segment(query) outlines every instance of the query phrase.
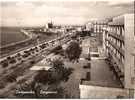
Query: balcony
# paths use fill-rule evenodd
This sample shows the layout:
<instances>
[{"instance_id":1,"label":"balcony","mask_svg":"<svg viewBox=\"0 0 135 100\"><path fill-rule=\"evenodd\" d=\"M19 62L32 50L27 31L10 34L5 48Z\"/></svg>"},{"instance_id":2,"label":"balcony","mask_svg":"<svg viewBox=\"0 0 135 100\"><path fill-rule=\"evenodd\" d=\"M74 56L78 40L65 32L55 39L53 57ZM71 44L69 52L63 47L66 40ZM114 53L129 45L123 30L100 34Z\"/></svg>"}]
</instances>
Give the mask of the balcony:
<instances>
[{"instance_id":1,"label":"balcony","mask_svg":"<svg viewBox=\"0 0 135 100\"><path fill-rule=\"evenodd\" d=\"M124 65L115 55L111 49L109 52L111 56L112 57L111 62L116 73L117 77L119 77L119 81L120 80L122 85L124 86Z\"/></svg>"},{"instance_id":2,"label":"balcony","mask_svg":"<svg viewBox=\"0 0 135 100\"><path fill-rule=\"evenodd\" d=\"M110 35L108 36L111 36L115 38L116 39L120 40L120 41L124 42L124 36L116 34L116 33L111 32L107 33Z\"/></svg>"},{"instance_id":3,"label":"balcony","mask_svg":"<svg viewBox=\"0 0 135 100\"><path fill-rule=\"evenodd\" d=\"M124 72L124 65L119 59L113 52L112 50L109 50L110 55L111 54L114 61L114 63L115 61L118 67L119 65L119 69L122 71L120 72ZM109 47L109 49L110 49L110 48Z\"/></svg>"},{"instance_id":4,"label":"balcony","mask_svg":"<svg viewBox=\"0 0 135 100\"><path fill-rule=\"evenodd\" d=\"M115 44L111 41L107 39L104 40L107 40L119 53L123 56L124 56L124 50Z\"/></svg>"}]
</instances>

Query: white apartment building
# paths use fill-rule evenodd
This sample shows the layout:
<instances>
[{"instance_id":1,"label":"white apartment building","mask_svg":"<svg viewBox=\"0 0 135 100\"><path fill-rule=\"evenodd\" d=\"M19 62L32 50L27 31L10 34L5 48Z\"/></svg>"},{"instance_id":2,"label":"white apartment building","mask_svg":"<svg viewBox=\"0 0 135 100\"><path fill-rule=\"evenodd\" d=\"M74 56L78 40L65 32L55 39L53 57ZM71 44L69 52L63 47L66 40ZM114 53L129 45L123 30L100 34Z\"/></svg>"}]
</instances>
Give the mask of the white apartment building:
<instances>
[{"instance_id":1,"label":"white apartment building","mask_svg":"<svg viewBox=\"0 0 135 100\"><path fill-rule=\"evenodd\" d=\"M135 95L135 35L134 28L135 30L134 21L134 14L126 14L113 18L113 21L108 23L108 27L104 29L103 40L103 47L111 63L115 69L118 74L118 76L125 89L129 89L131 93Z\"/></svg>"}]
</instances>

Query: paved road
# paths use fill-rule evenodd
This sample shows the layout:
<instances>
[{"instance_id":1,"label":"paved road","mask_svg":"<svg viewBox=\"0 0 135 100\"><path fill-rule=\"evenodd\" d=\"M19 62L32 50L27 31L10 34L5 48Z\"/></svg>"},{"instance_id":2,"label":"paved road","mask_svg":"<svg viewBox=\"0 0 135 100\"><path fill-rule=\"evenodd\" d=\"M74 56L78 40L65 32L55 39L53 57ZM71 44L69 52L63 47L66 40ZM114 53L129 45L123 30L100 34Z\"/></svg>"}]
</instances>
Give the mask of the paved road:
<instances>
[{"instance_id":1,"label":"paved road","mask_svg":"<svg viewBox=\"0 0 135 100\"><path fill-rule=\"evenodd\" d=\"M27 73L25 73L25 75L30 73L29 72L31 73L31 69L30 71L29 68L32 67L31 61L35 60L34 61L36 62L41 61L44 57L45 56L47 56L48 52L47 54L47 50L44 50L42 51L36 55L34 56L29 57L27 60L21 63L16 65L17 66L9 66L6 68L5 68L1 71L1 75L0 79L1 81L0 82L5 82L6 86L6 87L0 90L0 94L3 98L3 96L8 97L12 97L12 91L15 92L15 90L14 90L16 86L16 82L11 83L3 81L4 78L8 75L9 75L14 72L16 74L14 70L17 68L17 69L20 68L26 68ZM25 70L23 70L16 73L24 74ZM57 45L53 46L55 45L51 45L47 48L51 48L49 50ZM64 42L63 40L61 44L65 43L65 40ZM19 77L18 74L17 77ZM42 56L43 54L44 56Z\"/></svg>"}]
</instances>

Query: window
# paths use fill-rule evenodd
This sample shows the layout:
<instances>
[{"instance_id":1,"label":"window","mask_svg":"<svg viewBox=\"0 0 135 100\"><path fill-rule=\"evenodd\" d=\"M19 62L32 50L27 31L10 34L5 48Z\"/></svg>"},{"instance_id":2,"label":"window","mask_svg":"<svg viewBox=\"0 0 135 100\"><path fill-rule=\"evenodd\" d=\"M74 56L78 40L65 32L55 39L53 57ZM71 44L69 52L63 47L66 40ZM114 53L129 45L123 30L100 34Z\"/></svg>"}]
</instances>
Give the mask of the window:
<instances>
[{"instance_id":1,"label":"window","mask_svg":"<svg viewBox=\"0 0 135 100\"><path fill-rule=\"evenodd\" d=\"M135 77L131 77L131 84L135 84Z\"/></svg>"}]
</instances>

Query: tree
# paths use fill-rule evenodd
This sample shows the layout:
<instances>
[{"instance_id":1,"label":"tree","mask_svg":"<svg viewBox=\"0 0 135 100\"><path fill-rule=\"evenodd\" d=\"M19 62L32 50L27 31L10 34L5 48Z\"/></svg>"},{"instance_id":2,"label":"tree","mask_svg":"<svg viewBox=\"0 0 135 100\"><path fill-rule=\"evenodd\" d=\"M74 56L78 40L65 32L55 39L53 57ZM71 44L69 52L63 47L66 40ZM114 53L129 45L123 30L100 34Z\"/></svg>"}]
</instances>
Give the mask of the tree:
<instances>
[{"instance_id":1,"label":"tree","mask_svg":"<svg viewBox=\"0 0 135 100\"><path fill-rule=\"evenodd\" d=\"M79 58L82 51L82 49L77 41L73 40L74 41L71 41L65 51L65 55L70 61L74 60L78 60L78 58Z\"/></svg>"},{"instance_id":2,"label":"tree","mask_svg":"<svg viewBox=\"0 0 135 100\"><path fill-rule=\"evenodd\" d=\"M52 85L50 84L60 83L62 81L67 81L69 79L69 75L72 73L73 69L69 68L67 68L65 67L63 62L61 61L63 60L56 59L52 61L51 64L52 68L47 71L43 70L38 71L37 75L34 77L34 81L36 81L36 82L44 84L44 85L48 84Z\"/></svg>"},{"instance_id":3,"label":"tree","mask_svg":"<svg viewBox=\"0 0 135 100\"><path fill-rule=\"evenodd\" d=\"M68 68L65 67L63 62L61 61L63 60L56 59L51 62L52 68L47 71L45 70L39 70L35 76L30 80L28 80L29 82L26 81L26 82L18 84L18 86L16 90L21 91L32 91L35 93L30 95L26 94L25 95L17 94L15 95L18 97L29 98L33 97L40 98L58 98L62 97L61 98L65 95L63 91L63 88L61 87L59 87L60 82L63 81L67 81L69 79L69 75L72 73L72 69ZM56 91L56 95L55 93L47 94L41 94L39 93L43 90L44 91Z\"/></svg>"},{"instance_id":4,"label":"tree","mask_svg":"<svg viewBox=\"0 0 135 100\"><path fill-rule=\"evenodd\" d=\"M50 69L52 73L51 76L52 74L52 79L51 80L52 82L56 82L67 81L69 79L69 75L72 73L72 69L71 68L67 68L65 67L63 62L62 61L62 60L57 59L53 61L52 62L52 69Z\"/></svg>"},{"instance_id":5,"label":"tree","mask_svg":"<svg viewBox=\"0 0 135 100\"><path fill-rule=\"evenodd\" d=\"M64 66L64 62L63 64L62 60L56 59L51 62L53 63L51 63L54 69L59 71L63 71Z\"/></svg>"},{"instance_id":6,"label":"tree","mask_svg":"<svg viewBox=\"0 0 135 100\"><path fill-rule=\"evenodd\" d=\"M38 82L39 83L46 84L51 80L50 77L51 79L51 74L47 71L43 70L39 70L36 76L34 77L34 81Z\"/></svg>"}]
</instances>

